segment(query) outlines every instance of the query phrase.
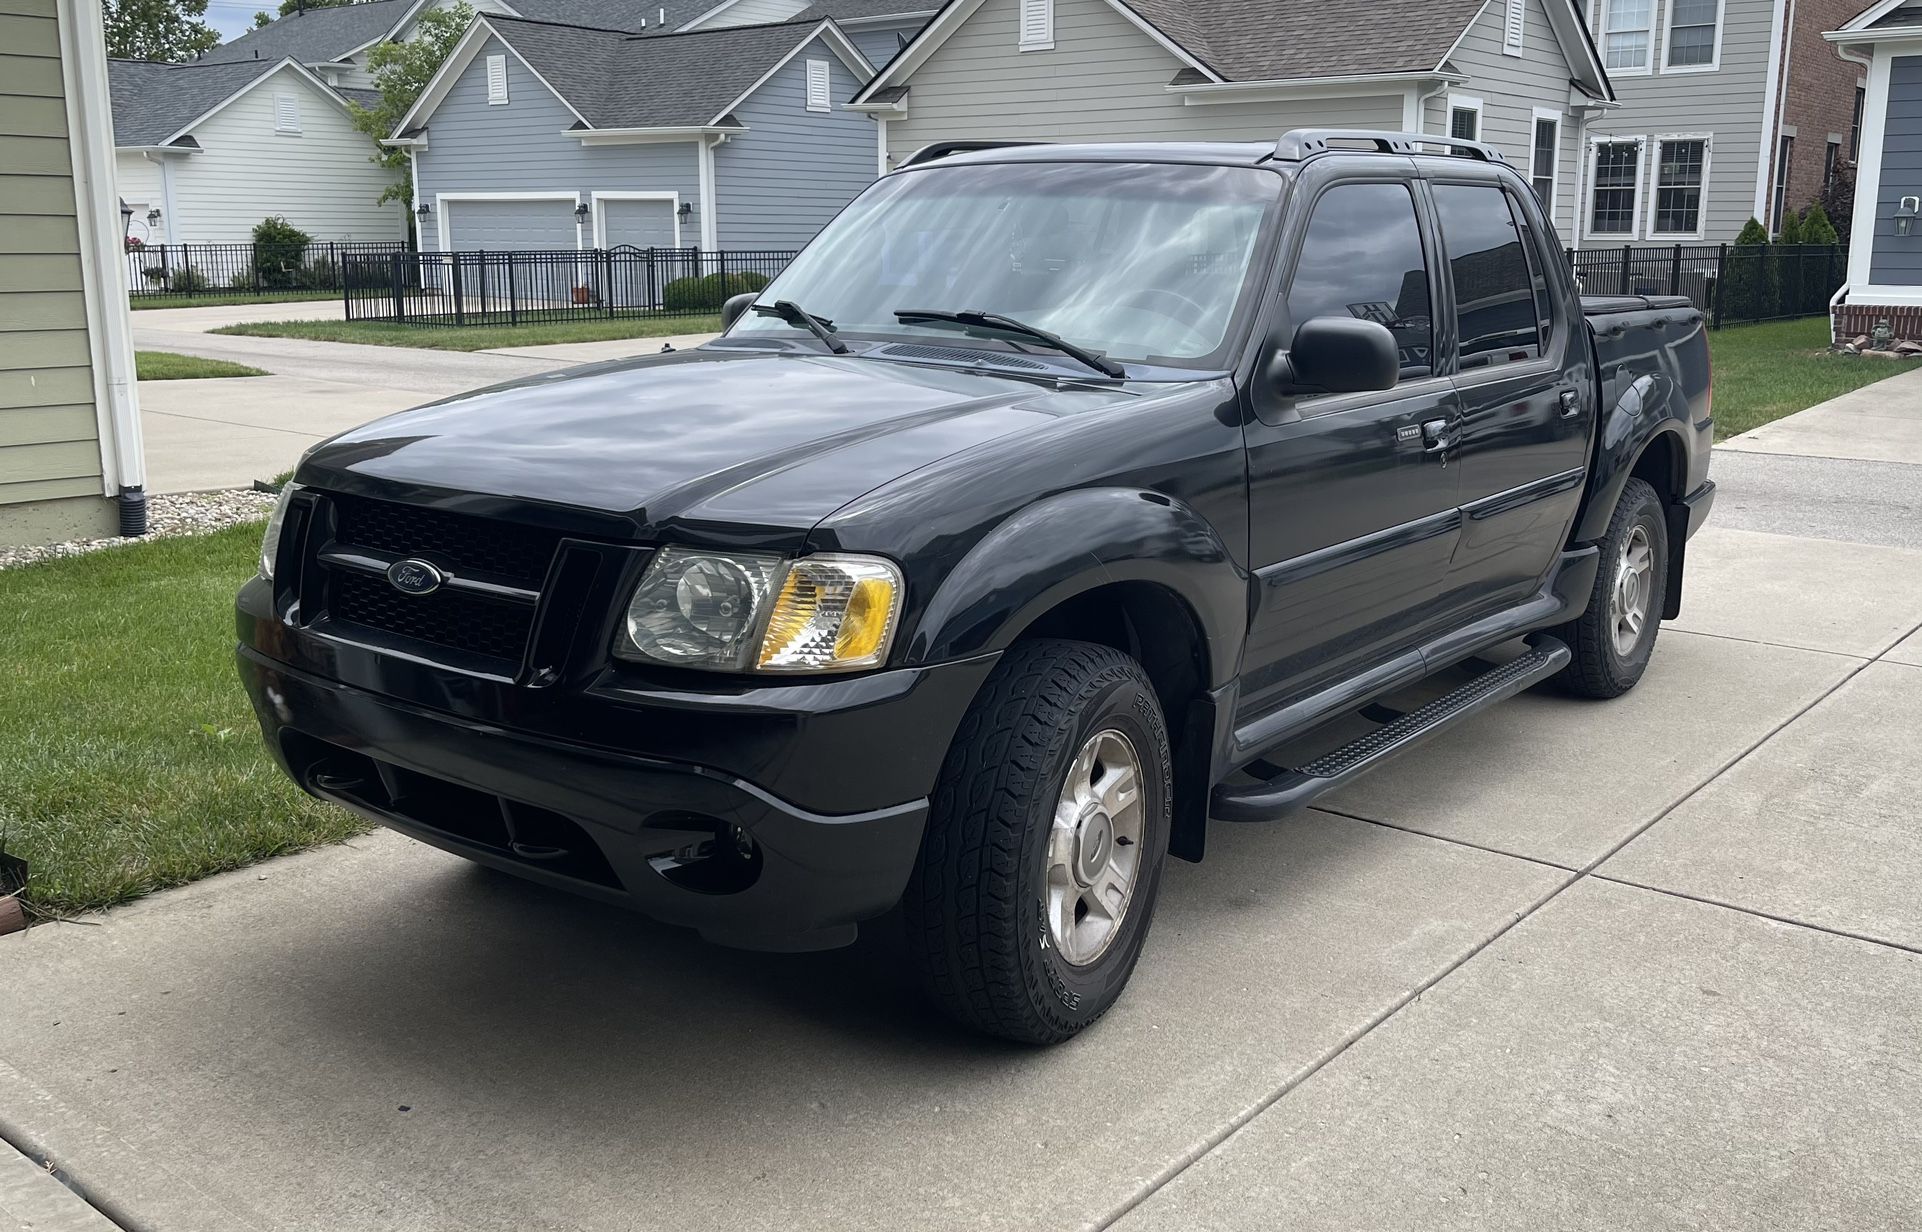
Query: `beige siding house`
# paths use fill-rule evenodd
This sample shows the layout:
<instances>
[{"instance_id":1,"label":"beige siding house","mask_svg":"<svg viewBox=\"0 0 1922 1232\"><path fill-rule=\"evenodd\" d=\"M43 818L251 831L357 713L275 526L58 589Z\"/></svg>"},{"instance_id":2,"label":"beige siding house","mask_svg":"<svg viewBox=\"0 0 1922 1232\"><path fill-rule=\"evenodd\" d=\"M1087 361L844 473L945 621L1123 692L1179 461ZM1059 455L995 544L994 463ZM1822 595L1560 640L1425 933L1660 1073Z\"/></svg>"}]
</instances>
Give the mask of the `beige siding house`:
<instances>
[{"instance_id":1,"label":"beige siding house","mask_svg":"<svg viewBox=\"0 0 1922 1232\"><path fill-rule=\"evenodd\" d=\"M136 397L119 252L121 219L113 193L111 123L99 7L88 0L0 0L0 545L33 543L112 532L118 522L114 496L139 493L143 482Z\"/></svg>"},{"instance_id":2,"label":"beige siding house","mask_svg":"<svg viewBox=\"0 0 1922 1232\"><path fill-rule=\"evenodd\" d=\"M1055 141L1270 140L1292 127L1359 127L1473 138L1493 145L1538 186L1562 229L1574 224L1580 129L1614 106L1612 90L1578 7L1569 0L1382 0L1364 10L1331 1L1281 5L1252 0L952 0L905 50L848 104L882 121L879 157L883 168L934 141L980 139L1035 139Z\"/></svg>"}]
</instances>

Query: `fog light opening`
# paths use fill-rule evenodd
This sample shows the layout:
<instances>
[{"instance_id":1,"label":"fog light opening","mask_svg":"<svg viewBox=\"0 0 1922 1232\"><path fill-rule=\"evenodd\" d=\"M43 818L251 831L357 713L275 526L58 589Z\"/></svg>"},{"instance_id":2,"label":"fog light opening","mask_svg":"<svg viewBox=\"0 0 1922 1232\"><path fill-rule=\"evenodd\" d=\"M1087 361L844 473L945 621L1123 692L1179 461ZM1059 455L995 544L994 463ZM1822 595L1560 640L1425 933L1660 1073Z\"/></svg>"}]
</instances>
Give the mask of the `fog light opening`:
<instances>
[{"instance_id":1,"label":"fog light opening","mask_svg":"<svg viewBox=\"0 0 1922 1232\"><path fill-rule=\"evenodd\" d=\"M649 855L646 860L655 873L677 887L704 894L733 894L749 888L758 878L762 865L762 851L750 832L737 825L699 814L675 813L651 817L645 829L662 831L662 840L675 843Z\"/></svg>"}]
</instances>

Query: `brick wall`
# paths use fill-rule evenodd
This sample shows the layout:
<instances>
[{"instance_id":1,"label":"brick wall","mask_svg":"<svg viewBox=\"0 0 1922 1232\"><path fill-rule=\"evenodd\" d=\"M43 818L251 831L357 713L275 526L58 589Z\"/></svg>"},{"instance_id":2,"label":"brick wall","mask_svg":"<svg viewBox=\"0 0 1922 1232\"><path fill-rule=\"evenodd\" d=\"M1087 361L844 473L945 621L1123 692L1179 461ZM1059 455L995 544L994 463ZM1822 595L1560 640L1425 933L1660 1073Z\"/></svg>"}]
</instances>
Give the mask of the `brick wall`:
<instances>
[{"instance_id":1,"label":"brick wall","mask_svg":"<svg viewBox=\"0 0 1922 1232\"><path fill-rule=\"evenodd\" d=\"M1866 85L1867 66L1840 58L1844 49L1823 41L1822 32L1837 29L1866 6L1859 0L1793 0L1793 21L1782 53L1788 70L1779 123L1796 132L1787 196L1787 208L1802 210L1817 198L1823 186L1826 148L1832 134L1841 141L1840 159L1850 163L1850 139L1856 87ZM1767 152L1769 172L1768 208L1772 209L1778 143L1772 136Z\"/></svg>"},{"instance_id":2,"label":"brick wall","mask_svg":"<svg viewBox=\"0 0 1922 1232\"><path fill-rule=\"evenodd\" d=\"M1871 335L1877 320L1884 318L1889 319L1895 340L1922 341L1922 306L1879 306L1869 303L1842 305L1832 310L1832 338L1838 342L1848 340L1861 335Z\"/></svg>"}]
</instances>

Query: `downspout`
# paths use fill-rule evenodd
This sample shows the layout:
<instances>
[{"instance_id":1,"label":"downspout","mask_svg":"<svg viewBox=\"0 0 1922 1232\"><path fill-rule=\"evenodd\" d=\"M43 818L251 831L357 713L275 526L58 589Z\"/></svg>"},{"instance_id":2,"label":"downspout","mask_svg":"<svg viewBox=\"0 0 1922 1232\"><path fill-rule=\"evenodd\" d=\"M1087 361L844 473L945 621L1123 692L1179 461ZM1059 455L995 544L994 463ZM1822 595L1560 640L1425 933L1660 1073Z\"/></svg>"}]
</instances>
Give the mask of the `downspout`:
<instances>
[{"instance_id":1,"label":"downspout","mask_svg":"<svg viewBox=\"0 0 1922 1232\"><path fill-rule=\"evenodd\" d=\"M1450 87L1450 83L1443 81L1426 93L1417 93L1415 101L1415 127L1413 131L1425 133L1426 113L1426 106L1428 102L1446 93Z\"/></svg>"}]
</instances>

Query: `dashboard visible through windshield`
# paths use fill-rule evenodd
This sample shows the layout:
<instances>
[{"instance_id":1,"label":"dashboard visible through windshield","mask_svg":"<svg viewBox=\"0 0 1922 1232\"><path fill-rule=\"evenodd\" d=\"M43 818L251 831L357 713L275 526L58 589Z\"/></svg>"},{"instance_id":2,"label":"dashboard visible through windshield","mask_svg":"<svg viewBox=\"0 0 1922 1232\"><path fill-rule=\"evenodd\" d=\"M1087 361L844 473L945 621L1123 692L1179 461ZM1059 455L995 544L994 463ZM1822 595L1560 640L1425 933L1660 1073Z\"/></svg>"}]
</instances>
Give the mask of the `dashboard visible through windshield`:
<instances>
[{"instance_id":1,"label":"dashboard visible through windshield","mask_svg":"<svg viewBox=\"0 0 1922 1232\"><path fill-rule=\"evenodd\" d=\"M839 335L957 342L957 329L924 322L904 323L895 314L903 310L978 310L1015 319L1117 360L1196 367L1214 366L1226 344L1262 228L1280 194L1280 178L1251 168L1171 164L1005 163L935 167L884 178L853 203L758 297L758 302L790 301L831 322ZM733 337L795 328L778 318L749 314L734 326ZM1012 347L1027 348L1022 338L986 333Z\"/></svg>"}]
</instances>

